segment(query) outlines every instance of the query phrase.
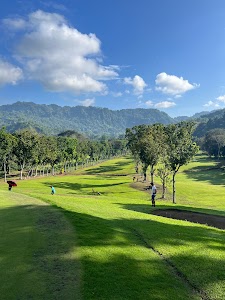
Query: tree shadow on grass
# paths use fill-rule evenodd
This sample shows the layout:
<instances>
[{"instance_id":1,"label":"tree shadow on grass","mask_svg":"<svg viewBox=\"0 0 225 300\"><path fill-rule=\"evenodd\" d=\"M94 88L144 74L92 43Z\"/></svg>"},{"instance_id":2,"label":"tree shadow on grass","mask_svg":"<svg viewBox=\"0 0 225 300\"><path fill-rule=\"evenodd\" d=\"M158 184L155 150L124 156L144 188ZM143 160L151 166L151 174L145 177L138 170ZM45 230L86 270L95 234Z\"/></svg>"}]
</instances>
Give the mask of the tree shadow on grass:
<instances>
[{"instance_id":1,"label":"tree shadow on grass","mask_svg":"<svg viewBox=\"0 0 225 300\"><path fill-rule=\"evenodd\" d=\"M170 223L167 218L165 222L155 216L145 219L118 219L108 220L83 214L66 212L68 217L77 229L80 246L84 249L83 263L86 271L85 280L86 299L136 299L133 289L139 295L138 299L192 299L192 290L200 294L209 293L214 289L214 298L216 293L216 286L224 279L225 273L225 238L223 232L216 229L191 225ZM210 251L221 250L220 255L214 257ZM170 290L171 285L176 287L181 292L175 291L175 296ZM143 256L139 257L137 247L142 247ZM220 289L217 294L220 299L224 299ZM196 255L196 247L201 250ZM147 256L145 251L149 251L149 257ZM158 270L155 275L153 269ZM210 299L209 295L203 299ZM146 268L150 270L146 274ZM204 252L202 249L204 244Z\"/></svg>"},{"instance_id":2,"label":"tree shadow on grass","mask_svg":"<svg viewBox=\"0 0 225 300\"><path fill-rule=\"evenodd\" d=\"M105 219L81 213L72 212L61 209L56 214L52 207L28 205L24 206L1 209L0 214L1 224L4 224L5 232L1 246L1 263L6 269L1 268L3 281L0 289L2 295L9 295L4 299L77 299L75 286L79 265L76 259L68 257L70 252L77 244L74 239L73 233L67 231L67 227L61 216L62 212L76 229L77 242L80 248L79 254L84 270L82 278L83 289L82 293L83 299L112 299L146 299L185 300L194 299L192 290L206 290L209 286L213 291L213 285L221 282L224 278L225 254L219 257L207 256L207 251L212 250L216 247L222 251L225 237L216 230L200 227L173 224L159 220L155 217L147 219L120 218L116 219ZM189 250L195 249L196 245L204 245L204 252L200 250L197 254ZM175 249L179 246L186 247L187 253ZM218 299L224 299L218 291ZM16 249L13 253L9 249ZM19 240L21 244L15 243ZM67 273L68 268L71 272ZM183 278L180 274L184 274Z\"/></svg>"},{"instance_id":3,"label":"tree shadow on grass","mask_svg":"<svg viewBox=\"0 0 225 300\"><path fill-rule=\"evenodd\" d=\"M216 164L218 161L218 159L211 157L210 157L205 154L205 155L200 152L201 153L197 153L195 156L194 160L197 161L203 162L207 162L211 163L213 160Z\"/></svg>"},{"instance_id":4,"label":"tree shadow on grass","mask_svg":"<svg viewBox=\"0 0 225 300\"><path fill-rule=\"evenodd\" d=\"M73 228L61 212L48 205L32 205L13 206L9 208L0 209L1 230L0 241L0 255L1 265L0 272L1 282L0 289L1 299L48 299L52 300L59 299L81 299L80 288L80 264L77 259L75 251L76 242Z\"/></svg>"},{"instance_id":5,"label":"tree shadow on grass","mask_svg":"<svg viewBox=\"0 0 225 300\"><path fill-rule=\"evenodd\" d=\"M86 184L88 183L83 184L79 183L63 182L54 182L56 183L50 182L41 183L49 188L53 184L56 189L56 191L58 194L57 189L68 189L70 192L70 194L77 194L78 192L82 194L92 194L94 189L94 191L98 191L98 189L122 185L126 183L122 182L116 183L98 184L92 184L94 183ZM107 194L107 191L103 191L99 190L102 194ZM108 192L112 193L112 189Z\"/></svg>"},{"instance_id":6,"label":"tree shadow on grass","mask_svg":"<svg viewBox=\"0 0 225 300\"><path fill-rule=\"evenodd\" d=\"M218 167L198 166L199 167L195 167L188 170L183 171L187 176L189 178L193 180L200 181L207 181L214 185L223 185L224 187L225 177L225 172L223 168Z\"/></svg>"},{"instance_id":7,"label":"tree shadow on grass","mask_svg":"<svg viewBox=\"0 0 225 300\"><path fill-rule=\"evenodd\" d=\"M84 171L84 174L92 175L104 173L113 173L117 171L121 171L125 168L123 167L126 166L130 163L126 161L119 161L112 165L100 166L96 168L97 167L91 168L90 168ZM116 175L114 174L113 174L114 176Z\"/></svg>"}]
</instances>

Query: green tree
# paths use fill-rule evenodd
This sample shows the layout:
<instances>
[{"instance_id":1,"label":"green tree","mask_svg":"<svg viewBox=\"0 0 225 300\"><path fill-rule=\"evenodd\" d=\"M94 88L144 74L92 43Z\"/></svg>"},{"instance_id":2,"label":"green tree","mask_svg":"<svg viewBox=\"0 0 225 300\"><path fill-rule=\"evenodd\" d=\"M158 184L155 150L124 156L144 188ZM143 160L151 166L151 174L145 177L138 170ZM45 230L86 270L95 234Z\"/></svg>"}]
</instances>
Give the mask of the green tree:
<instances>
[{"instance_id":1,"label":"green tree","mask_svg":"<svg viewBox=\"0 0 225 300\"><path fill-rule=\"evenodd\" d=\"M63 163L64 170L67 171L67 167L68 163L72 161L75 158L76 154L76 150L77 140L73 138L68 137L58 136L57 139L57 147L58 153L57 157L58 159L58 163Z\"/></svg>"},{"instance_id":2,"label":"green tree","mask_svg":"<svg viewBox=\"0 0 225 300\"><path fill-rule=\"evenodd\" d=\"M52 136L50 136L46 138L46 142L48 146L47 148L46 155L46 163L50 164L50 165L52 169L52 175L56 174L55 173L55 166L58 162L58 152L57 141L56 137Z\"/></svg>"},{"instance_id":3,"label":"green tree","mask_svg":"<svg viewBox=\"0 0 225 300\"><path fill-rule=\"evenodd\" d=\"M150 166L150 170L151 182L154 182L154 176L155 168L159 160L161 153L163 145L163 136L164 134L163 125L159 124L153 124L155 125L148 126L144 125L136 126L131 129L127 129L126 134L128 141L128 146L135 158L137 162L140 160L143 166L144 180L146 180L146 173L148 166Z\"/></svg>"},{"instance_id":4,"label":"green tree","mask_svg":"<svg viewBox=\"0 0 225 300\"><path fill-rule=\"evenodd\" d=\"M126 131L125 137L127 141L127 146L134 158L134 160L136 164L135 169L138 170L138 165L141 160L144 177L145 180L146 178L146 172L148 167L148 163L145 162L145 149L143 149L143 145L144 135L147 129L147 125L138 125L140 126L135 126L131 128L127 128Z\"/></svg>"},{"instance_id":5,"label":"green tree","mask_svg":"<svg viewBox=\"0 0 225 300\"><path fill-rule=\"evenodd\" d=\"M156 166L162 154L164 139L164 129L163 125L159 124L153 124L155 125L148 126L140 141L142 150L140 152L140 157L143 162L147 165L150 166L150 174L151 178L150 181L154 183L154 174Z\"/></svg>"},{"instance_id":6,"label":"green tree","mask_svg":"<svg viewBox=\"0 0 225 300\"><path fill-rule=\"evenodd\" d=\"M7 164L8 166L11 158L12 158L13 152L13 147L15 147L17 141L16 138L9 133L7 133L4 127L0 130L0 157L3 165L4 175L4 179L6 183L7 177Z\"/></svg>"},{"instance_id":7,"label":"green tree","mask_svg":"<svg viewBox=\"0 0 225 300\"><path fill-rule=\"evenodd\" d=\"M217 128L208 131L204 138L203 147L203 149L207 151L207 153L211 156L216 156L214 157L219 158L224 155L225 139L225 130L221 128Z\"/></svg>"},{"instance_id":8,"label":"green tree","mask_svg":"<svg viewBox=\"0 0 225 300\"><path fill-rule=\"evenodd\" d=\"M168 164L172 172L173 196L173 203L176 203L175 198L175 177L180 167L188 163L194 156L198 152L199 148L192 140L192 134L196 125L192 122L180 122L182 123L168 125L165 129L166 144L167 150Z\"/></svg>"},{"instance_id":9,"label":"green tree","mask_svg":"<svg viewBox=\"0 0 225 300\"><path fill-rule=\"evenodd\" d=\"M20 171L20 179L24 178L23 177L23 171L26 165L27 166L32 160L33 162L34 158L37 154L36 150L37 150L36 146L38 142L38 135L36 131L31 130L27 129L22 130L15 133L15 137L17 138L17 143L15 147L14 148L13 153L15 154Z\"/></svg>"},{"instance_id":10,"label":"green tree","mask_svg":"<svg viewBox=\"0 0 225 300\"><path fill-rule=\"evenodd\" d=\"M162 151L160 159L157 169L157 175L160 179L162 186L162 199L165 199L165 197L167 186L170 181L171 170L169 165L166 146L164 143L163 153Z\"/></svg>"}]
</instances>

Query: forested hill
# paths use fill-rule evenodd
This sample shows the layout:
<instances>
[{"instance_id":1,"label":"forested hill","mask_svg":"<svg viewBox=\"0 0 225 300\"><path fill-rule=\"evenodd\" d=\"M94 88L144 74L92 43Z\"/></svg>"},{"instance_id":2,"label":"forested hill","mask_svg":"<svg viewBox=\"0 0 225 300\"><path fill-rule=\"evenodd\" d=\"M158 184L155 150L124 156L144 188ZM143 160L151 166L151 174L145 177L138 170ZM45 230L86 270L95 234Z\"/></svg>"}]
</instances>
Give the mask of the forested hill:
<instances>
[{"instance_id":1,"label":"forested hill","mask_svg":"<svg viewBox=\"0 0 225 300\"><path fill-rule=\"evenodd\" d=\"M202 115L198 120L199 123L195 131L195 135L199 137L204 136L209 130L217 128L221 128L225 129L225 109L219 109L221 110L211 111L213 112L206 114L208 115Z\"/></svg>"},{"instance_id":2,"label":"forested hill","mask_svg":"<svg viewBox=\"0 0 225 300\"><path fill-rule=\"evenodd\" d=\"M0 126L5 126L10 132L27 127L32 127L46 134L56 134L68 130L74 130L90 136L96 136L104 135L117 136L125 133L126 128L130 128L136 125L158 123L167 124L174 123L174 119L165 113L156 109L126 109L113 111L106 108L90 107L78 106L72 107L66 106L62 107L54 104L49 105L41 104L37 104L30 102L17 102L10 105L4 105L0 106Z\"/></svg>"}]
</instances>

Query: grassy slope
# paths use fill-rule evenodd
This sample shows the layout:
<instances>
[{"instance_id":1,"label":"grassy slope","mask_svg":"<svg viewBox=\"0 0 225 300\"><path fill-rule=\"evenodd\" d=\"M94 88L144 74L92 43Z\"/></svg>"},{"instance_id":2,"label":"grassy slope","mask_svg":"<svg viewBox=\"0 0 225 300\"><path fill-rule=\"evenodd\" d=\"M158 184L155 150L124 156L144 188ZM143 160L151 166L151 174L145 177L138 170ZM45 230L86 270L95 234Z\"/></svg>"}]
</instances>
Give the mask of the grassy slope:
<instances>
[{"instance_id":1,"label":"grassy slope","mask_svg":"<svg viewBox=\"0 0 225 300\"><path fill-rule=\"evenodd\" d=\"M78 171L79 175L55 177L20 182L16 192L27 194L54 204L64 209L68 218L75 227L77 232L79 248L79 255L84 268L82 293L84 299L200 299L200 294L207 294L208 299L224 299L225 279L225 240L224 231L198 224L182 221L171 220L149 214L151 210L148 193L135 190L130 187L132 175L124 176L113 176L113 175L129 174L133 173L133 166L127 158L122 160L115 160L83 172ZM205 168L209 168L209 162L202 159L199 162L195 162L184 168L177 176L177 201L180 207L189 208L224 215L225 201L223 194L225 189L222 184L223 174L218 175L216 170L210 170L208 178ZM171 202L157 200L157 207L171 207ZM222 180L217 185L213 185L212 176L213 174ZM55 186L57 193L54 197L50 195L50 184ZM93 196L92 189L101 192L101 196ZM213 199L209 192L213 191Z\"/></svg>"},{"instance_id":2,"label":"grassy slope","mask_svg":"<svg viewBox=\"0 0 225 300\"><path fill-rule=\"evenodd\" d=\"M0 237L0 276L1 280L0 291L1 299L71 299L79 299L79 265L76 254L75 239L73 229L61 212L55 209L49 205L39 200L12 192L0 191L0 218L1 222Z\"/></svg>"}]
</instances>

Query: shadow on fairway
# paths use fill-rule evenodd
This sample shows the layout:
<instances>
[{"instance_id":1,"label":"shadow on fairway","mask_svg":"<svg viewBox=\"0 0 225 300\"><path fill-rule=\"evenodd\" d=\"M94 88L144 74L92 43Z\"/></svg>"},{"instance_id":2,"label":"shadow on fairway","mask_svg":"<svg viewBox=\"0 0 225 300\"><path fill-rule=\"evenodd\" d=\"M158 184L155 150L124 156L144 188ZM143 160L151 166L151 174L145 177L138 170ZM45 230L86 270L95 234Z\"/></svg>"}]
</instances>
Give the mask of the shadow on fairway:
<instances>
[{"instance_id":1,"label":"shadow on fairway","mask_svg":"<svg viewBox=\"0 0 225 300\"><path fill-rule=\"evenodd\" d=\"M96 168L90 168L83 172L85 174L89 175L93 175L103 173L112 173L117 171L121 171L125 168L123 167L126 166L130 163L126 161L122 161L120 162L116 162L115 164L106 166L100 166ZM114 176L117 174L113 174Z\"/></svg>"},{"instance_id":2,"label":"shadow on fairway","mask_svg":"<svg viewBox=\"0 0 225 300\"><path fill-rule=\"evenodd\" d=\"M0 210L1 227L4 223L5 235L1 234L0 248L1 252L1 285L0 290L5 299L80 299L76 295L76 283L78 279L79 265L76 259L68 257L70 252L76 245L73 232L69 230L62 216L62 211L75 229L79 246L82 250L79 254L83 268L82 282L83 290L82 299L111 299L159 299L166 300L170 299L185 300L192 299L192 290L206 290L209 285L211 290L214 284L219 284L224 276L225 262L223 253L225 249L225 237L215 229L165 223L151 219L144 220L131 218L105 219L86 214L71 212L61 209L56 210L48 206L23 206L3 209ZM193 253L191 252L173 251L174 247L191 245L195 248L199 244L204 245L204 252ZM221 250L221 256L213 258L207 255L207 251L216 250ZM218 299L222 299L220 292L218 290ZM162 255L167 248L166 258ZM190 274L195 274L194 279ZM144 210L149 206L145 205Z\"/></svg>"},{"instance_id":3,"label":"shadow on fairway","mask_svg":"<svg viewBox=\"0 0 225 300\"><path fill-rule=\"evenodd\" d=\"M0 291L1 299L48 299L52 300L59 299L81 299L80 294L80 265L75 254L71 255L71 251L75 249L76 245L74 231L71 225L66 219L62 212L48 205L33 205L27 205L15 206L8 208L0 209L1 230L0 239L0 258L1 262L0 275L1 280Z\"/></svg>"},{"instance_id":4,"label":"shadow on fairway","mask_svg":"<svg viewBox=\"0 0 225 300\"><path fill-rule=\"evenodd\" d=\"M213 167L203 166L198 166L185 171L184 172L187 176L189 178L193 180L200 181L207 181L214 185L224 185L225 179L225 172L223 168L217 166Z\"/></svg>"},{"instance_id":5,"label":"shadow on fairway","mask_svg":"<svg viewBox=\"0 0 225 300\"><path fill-rule=\"evenodd\" d=\"M175 209L179 210L188 211L196 213L208 214L209 216L213 215L223 217L225 220L225 212L216 210L201 208L191 207L187 206L183 206L175 205L177 206L170 205L172 206L159 205L158 206L156 202L156 207L152 207L151 202L149 199L149 204L128 204L118 203L116 204L120 204L122 208L129 210L135 211L143 213L148 213L148 214L153 212L156 210Z\"/></svg>"},{"instance_id":6,"label":"shadow on fairway","mask_svg":"<svg viewBox=\"0 0 225 300\"><path fill-rule=\"evenodd\" d=\"M88 183L82 184L78 183L64 182L57 182L53 184L54 183L50 182L45 182L42 184L48 187L50 187L52 184L56 189L57 192L57 189L67 189L71 191L70 194L73 194L72 190L73 192L74 190L74 194L78 194L76 193L78 192L86 194L90 194L94 188L94 190L95 190L99 188L109 187L121 185L126 184L123 182L116 183L100 184L91 184L93 183L87 184ZM110 192L111 193L112 193L111 189ZM103 192L101 191L101 193L105 193Z\"/></svg>"},{"instance_id":7,"label":"shadow on fairway","mask_svg":"<svg viewBox=\"0 0 225 300\"><path fill-rule=\"evenodd\" d=\"M82 258L82 262L85 270L84 279L84 299L188 299L192 299L192 291L204 293L211 290L214 284L220 284L220 279L224 278L225 272L225 238L221 230L221 234L217 229L186 225L170 224L161 220L157 221L149 216L149 220L133 219L118 219L110 220L92 216L85 214L66 212L66 214L76 228L78 233L79 245L85 250ZM200 246L205 249L197 253L189 251L174 251L176 246L189 250ZM222 253L219 257L207 256L213 250L218 250ZM149 252L149 257L144 250L143 257L136 247L142 247ZM218 298L222 299L223 288L217 294ZM176 289L170 288L176 285ZM207 296L205 300L211 298Z\"/></svg>"}]
</instances>

